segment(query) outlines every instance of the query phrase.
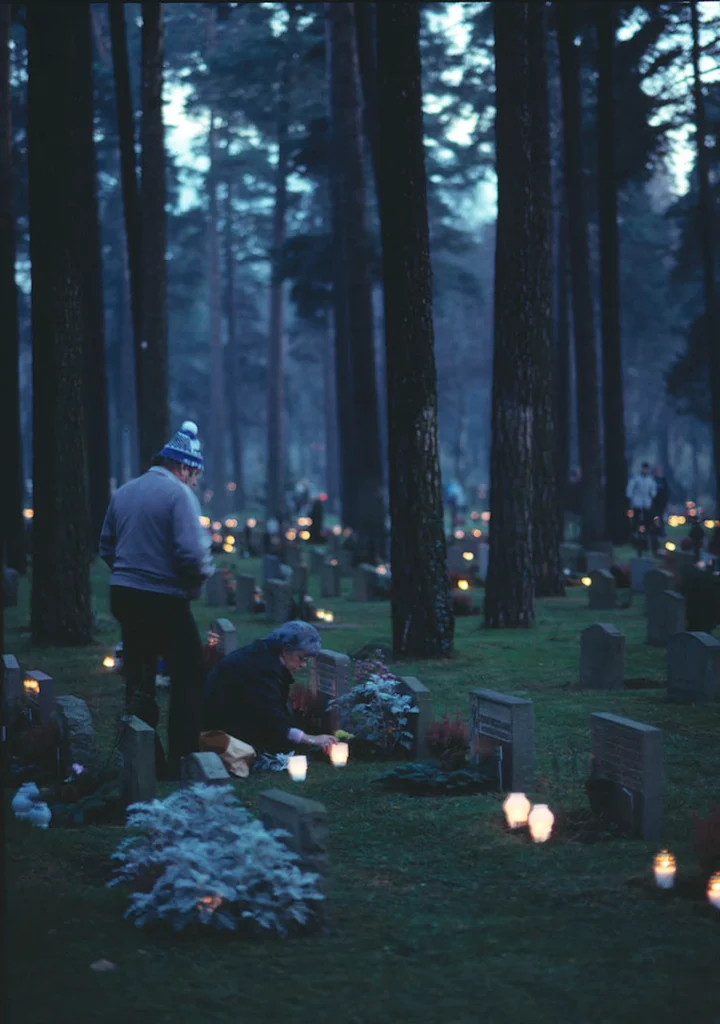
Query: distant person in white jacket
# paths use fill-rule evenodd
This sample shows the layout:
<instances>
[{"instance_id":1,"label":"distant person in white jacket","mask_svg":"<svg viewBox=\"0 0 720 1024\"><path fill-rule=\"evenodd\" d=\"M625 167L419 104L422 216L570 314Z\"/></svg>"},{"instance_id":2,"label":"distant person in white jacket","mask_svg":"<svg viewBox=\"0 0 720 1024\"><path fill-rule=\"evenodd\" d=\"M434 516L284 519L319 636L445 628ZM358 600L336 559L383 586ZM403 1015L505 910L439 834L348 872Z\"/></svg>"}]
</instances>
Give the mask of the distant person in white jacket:
<instances>
[{"instance_id":1,"label":"distant person in white jacket","mask_svg":"<svg viewBox=\"0 0 720 1024\"><path fill-rule=\"evenodd\" d=\"M204 679L203 646L191 609L191 600L199 595L203 582L215 572L210 553L210 537L200 524L201 508L193 490L204 467L197 426L188 420L155 457L150 470L115 491L107 511L100 540L100 554L111 570L111 610L121 627L126 688L126 709L156 730L160 716L154 689L158 656L164 658L171 680L167 765L161 743L156 742L157 769L159 777L178 778L181 757L198 750Z\"/></svg>"},{"instance_id":2,"label":"distant person in white jacket","mask_svg":"<svg viewBox=\"0 0 720 1024\"><path fill-rule=\"evenodd\" d=\"M640 472L631 477L627 488L626 495L633 517L633 529L639 549L645 549L652 520L652 511L653 503L657 493L657 485L655 479L651 476L649 463L642 463Z\"/></svg>"}]
</instances>

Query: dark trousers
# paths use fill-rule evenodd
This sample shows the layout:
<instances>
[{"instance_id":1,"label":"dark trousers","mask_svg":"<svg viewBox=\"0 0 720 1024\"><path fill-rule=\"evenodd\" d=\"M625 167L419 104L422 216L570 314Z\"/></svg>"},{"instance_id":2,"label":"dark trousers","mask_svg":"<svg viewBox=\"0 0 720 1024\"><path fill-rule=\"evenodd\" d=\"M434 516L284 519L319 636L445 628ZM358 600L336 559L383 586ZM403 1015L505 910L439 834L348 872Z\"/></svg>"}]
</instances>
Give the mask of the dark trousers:
<instances>
[{"instance_id":1,"label":"dark trousers","mask_svg":"<svg viewBox=\"0 0 720 1024\"><path fill-rule=\"evenodd\" d=\"M135 715L153 728L157 728L159 711L156 699L155 680L158 656L164 659L171 681L168 733L168 749L170 768L176 770L182 757L198 750L204 682L204 670L202 642L187 599L130 588L111 586L111 611L121 625L127 712Z\"/></svg>"}]
</instances>

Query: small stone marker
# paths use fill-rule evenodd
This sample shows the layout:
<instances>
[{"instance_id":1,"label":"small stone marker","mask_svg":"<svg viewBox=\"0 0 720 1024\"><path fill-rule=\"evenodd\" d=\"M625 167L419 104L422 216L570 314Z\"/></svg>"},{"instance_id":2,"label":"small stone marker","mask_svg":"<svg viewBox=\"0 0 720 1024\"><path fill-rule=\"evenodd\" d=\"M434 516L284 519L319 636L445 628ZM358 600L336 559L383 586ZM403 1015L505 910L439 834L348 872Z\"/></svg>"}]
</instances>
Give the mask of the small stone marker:
<instances>
[{"instance_id":1,"label":"small stone marker","mask_svg":"<svg viewBox=\"0 0 720 1024\"><path fill-rule=\"evenodd\" d=\"M255 577L245 574L241 574L237 577L236 600L237 611L243 614L254 612L256 583Z\"/></svg>"},{"instance_id":2,"label":"small stone marker","mask_svg":"<svg viewBox=\"0 0 720 1024\"><path fill-rule=\"evenodd\" d=\"M584 553L580 545L569 543L564 543L559 546L559 551L562 569L567 569L576 573L582 571L582 564Z\"/></svg>"},{"instance_id":3,"label":"small stone marker","mask_svg":"<svg viewBox=\"0 0 720 1024\"><path fill-rule=\"evenodd\" d=\"M644 591L647 601L652 596L673 589L673 583L674 579L673 574L654 566L644 575Z\"/></svg>"},{"instance_id":4,"label":"small stone marker","mask_svg":"<svg viewBox=\"0 0 720 1024\"><path fill-rule=\"evenodd\" d=\"M630 561L631 588L634 593L645 594L645 579L648 574L657 568L655 564L652 560L644 558L635 558Z\"/></svg>"},{"instance_id":5,"label":"small stone marker","mask_svg":"<svg viewBox=\"0 0 720 1024\"><path fill-rule=\"evenodd\" d=\"M354 601L369 602L372 598L372 592L377 574L374 566L366 564L360 564L354 571L353 577L352 600Z\"/></svg>"},{"instance_id":6,"label":"small stone marker","mask_svg":"<svg viewBox=\"0 0 720 1024\"><path fill-rule=\"evenodd\" d=\"M352 665L351 660L348 656L329 650L321 650L312 662L311 673L311 690L313 694L322 696L326 705L331 701L347 693L352 688ZM335 732L340 726L339 715L336 710L329 713L330 723L329 730Z\"/></svg>"},{"instance_id":7,"label":"small stone marker","mask_svg":"<svg viewBox=\"0 0 720 1024\"><path fill-rule=\"evenodd\" d=\"M268 623L279 624L289 621L292 617L292 592L290 584L283 580L271 579L264 585L265 607L265 619Z\"/></svg>"},{"instance_id":8,"label":"small stone marker","mask_svg":"<svg viewBox=\"0 0 720 1024\"><path fill-rule=\"evenodd\" d=\"M267 830L282 830L286 835L279 837L286 846L298 855L301 870L317 873L325 880L329 873L327 821L327 812L324 804L278 789L263 791L258 798L258 816Z\"/></svg>"},{"instance_id":9,"label":"small stone marker","mask_svg":"<svg viewBox=\"0 0 720 1024\"><path fill-rule=\"evenodd\" d=\"M489 756L497 756L499 769L499 787L501 791L532 791L534 778L534 714L532 701L490 690L471 690L471 749L473 761L477 764Z\"/></svg>"},{"instance_id":10,"label":"small stone marker","mask_svg":"<svg viewBox=\"0 0 720 1024\"><path fill-rule=\"evenodd\" d=\"M50 723L55 705L54 683L52 678L43 672L36 670L25 672L24 683L33 681L38 684L38 690L23 685L25 696L37 706L39 712L40 724Z\"/></svg>"},{"instance_id":11,"label":"small stone marker","mask_svg":"<svg viewBox=\"0 0 720 1024\"><path fill-rule=\"evenodd\" d=\"M298 564L293 568L292 585L293 593L303 597L307 593L309 581L309 567L304 564Z\"/></svg>"},{"instance_id":12,"label":"small stone marker","mask_svg":"<svg viewBox=\"0 0 720 1024\"><path fill-rule=\"evenodd\" d=\"M599 569L590 573L591 584L588 590L589 601L588 608L595 610L611 610L617 608L617 586L616 581L612 573L604 569Z\"/></svg>"},{"instance_id":13,"label":"small stone marker","mask_svg":"<svg viewBox=\"0 0 720 1024\"><path fill-rule=\"evenodd\" d=\"M209 636L217 638L216 645L222 657L224 657L237 649L237 633L235 627L229 619L225 618L215 619L210 625L209 630Z\"/></svg>"},{"instance_id":14,"label":"small stone marker","mask_svg":"<svg viewBox=\"0 0 720 1024\"><path fill-rule=\"evenodd\" d=\"M22 672L16 657L10 654L5 654L2 656L3 668L3 702L5 703L22 698L24 694Z\"/></svg>"},{"instance_id":15,"label":"small stone marker","mask_svg":"<svg viewBox=\"0 0 720 1024\"><path fill-rule=\"evenodd\" d=\"M134 803L152 801L156 795L155 731L146 723L135 716L129 716L124 719L121 740L121 752L123 760L120 784L120 796L124 806Z\"/></svg>"},{"instance_id":16,"label":"small stone marker","mask_svg":"<svg viewBox=\"0 0 720 1024\"><path fill-rule=\"evenodd\" d=\"M282 579L281 566L280 557L273 555L265 555L263 558L263 588L269 580Z\"/></svg>"},{"instance_id":17,"label":"small stone marker","mask_svg":"<svg viewBox=\"0 0 720 1024\"><path fill-rule=\"evenodd\" d=\"M217 571L205 582L207 603L209 607L225 607L228 603L228 598L226 589L224 576L221 571Z\"/></svg>"},{"instance_id":18,"label":"small stone marker","mask_svg":"<svg viewBox=\"0 0 720 1024\"><path fill-rule=\"evenodd\" d=\"M413 735L413 744L410 755L413 760L422 761L427 759L429 755L427 739L429 729L433 722L434 716L430 689L414 677L400 677L397 688L400 694L411 698L413 705L417 707L418 711L408 716L407 728Z\"/></svg>"},{"instance_id":19,"label":"small stone marker","mask_svg":"<svg viewBox=\"0 0 720 1024\"><path fill-rule=\"evenodd\" d=\"M60 746L62 758L67 770L73 763L77 763L90 770L99 763L100 755L97 745L92 716L86 701L73 695L57 696L54 715L60 731Z\"/></svg>"},{"instance_id":20,"label":"small stone marker","mask_svg":"<svg viewBox=\"0 0 720 1024\"><path fill-rule=\"evenodd\" d=\"M583 631L581 635L580 676L580 687L588 689L611 690L624 690L625 650L625 638L612 624L594 624Z\"/></svg>"},{"instance_id":21,"label":"small stone marker","mask_svg":"<svg viewBox=\"0 0 720 1024\"><path fill-rule=\"evenodd\" d=\"M9 568L3 569L3 603L5 608L13 608L18 606L20 574L16 570Z\"/></svg>"},{"instance_id":22,"label":"small stone marker","mask_svg":"<svg viewBox=\"0 0 720 1024\"><path fill-rule=\"evenodd\" d=\"M654 727L609 713L593 713L591 717L591 780L608 782L608 792L602 800L603 809L615 821L627 828L631 836L648 840L657 839L660 835L662 816L662 731Z\"/></svg>"},{"instance_id":23,"label":"small stone marker","mask_svg":"<svg viewBox=\"0 0 720 1024\"><path fill-rule=\"evenodd\" d=\"M181 765L181 778L184 786L189 786L198 783L216 785L228 784L232 780L221 759L217 753L207 751L189 754L182 758Z\"/></svg>"},{"instance_id":24,"label":"small stone marker","mask_svg":"<svg viewBox=\"0 0 720 1024\"><path fill-rule=\"evenodd\" d=\"M720 701L720 641L708 633L698 632L681 632L670 638L668 642L667 664L668 678L668 700L678 703L704 703Z\"/></svg>"},{"instance_id":25,"label":"small stone marker","mask_svg":"<svg viewBox=\"0 0 720 1024\"><path fill-rule=\"evenodd\" d=\"M664 591L648 598L647 607L647 643L652 646L665 647L671 637L686 630L686 606L685 597L674 591Z\"/></svg>"},{"instance_id":26,"label":"small stone marker","mask_svg":"<svg viewBox=\"0 0 720 1024\"><path fill-rule=\"evenodd\" d=\"M588 551L586 554L586 567L588 574L598 570L610 570L612 565L612 559L606 552Z\"/></svg>"},{"instance_id":27,"label":"small stone marker","mask_svg":"<svg viewBox=\"0 0 720 1024\"><path fill-rule=\"evenodd\" d=\"M339 598L341 595L341 568L337 560L333 559L323 565L320 580L320 589L322 598Z\"/></svg>"}]
</instances>

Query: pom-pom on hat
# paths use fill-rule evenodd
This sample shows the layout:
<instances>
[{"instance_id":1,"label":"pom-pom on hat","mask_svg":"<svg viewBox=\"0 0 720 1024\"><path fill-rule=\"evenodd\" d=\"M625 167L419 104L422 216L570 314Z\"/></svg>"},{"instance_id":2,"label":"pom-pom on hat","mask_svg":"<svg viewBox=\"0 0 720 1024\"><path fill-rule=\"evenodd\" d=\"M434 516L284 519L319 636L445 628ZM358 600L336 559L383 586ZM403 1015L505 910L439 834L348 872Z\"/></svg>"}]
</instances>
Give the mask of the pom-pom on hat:
<instances>
[{"instance_id":1,"label":"pom-pom on hat","mask_svg":"<svg viewBox=\"0 0 720 1024\"><path fill-rule=\"evenodd\" d=\"M193 421L185 421L170 441L158 452L158 457L169 459L188 466L194 469L204 470L204 463L200 442L198 438L198 427Z\"/></svg>"}]
</instances>

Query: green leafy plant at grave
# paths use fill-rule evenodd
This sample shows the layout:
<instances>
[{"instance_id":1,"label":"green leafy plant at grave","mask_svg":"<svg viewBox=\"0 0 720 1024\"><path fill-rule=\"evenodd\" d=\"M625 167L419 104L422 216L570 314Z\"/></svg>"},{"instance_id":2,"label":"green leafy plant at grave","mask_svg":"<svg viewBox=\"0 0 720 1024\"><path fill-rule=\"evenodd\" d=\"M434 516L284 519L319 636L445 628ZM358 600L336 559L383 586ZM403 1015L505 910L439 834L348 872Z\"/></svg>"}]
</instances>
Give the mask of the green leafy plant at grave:
<instances>
[{"instance_id":1,"label":"green leafy plant at grave","mask_svg":"<svg viewBox=\"0 0 720 1024\"><path fill-rule=\"evenodd\" d=\"M703 882L707 882L711 875L720 870L720 805L712 804L708 818L702 818L697 815L693 815L694 829L694 845Z\"/></svg>"},{"instance_id":2,"label":"green leafy plant at grave","mask_svg":"<svg viewBox=\"0 0 720 1024\"><path fill-rule=\"evenodd\" d=\"M401 765L373 781L373 784L393 792L399 792L415 796L457 796L498 791L497 773L492 765L465 768L447 771L436 764L428 762L414 763Z\"/></svg>"},{"instance_id":3,"label":"green leafy plant at grave","mask_svg":"<svg viewBox=\"0 0 720 1024\"><path fill-rule=\"evenodd\" d=\"M453 720L446 713L441 720L432 724L428 730L427 740L429 751L445 770L456 770L466 767L469 746L469 737L466 724L461 715L457 714Z\"/></svg>"},{"instance_id":4,"label":"green leafy plant at grave","mask_svg":"<svg viewBox=\"0 0 720 1024\"><path fill-rule=\"evenodd\" d=\"M280 830L269 831L239 803L232 788L200 785L178 791L163 801L132 805L128 810L128 826L143 833L124 840L112 856L121 864L109 886L135 882L126 916L134 919L138 928L155 922L171 925L177 932L199 924L218 930L247 930L252 934L274 934L284 937L301 930L313 923L317 906L324 898L319 888L319 875L300 870L297 856L282 843Z\"/></svg>"},{"instance_id":5,"label":"green leafy plant at grave","mask_svg":"<svg viewBox=\"0 0 720 1024\"><path fill-rule=\"evenodd\" d=\"M363 682L355 686L347 693L329 702L327 710L338 710L343 728L352 729L354 734L353 751L361 756L365 752L371 756L376 753L390 758L399 748L411 749L414 737L408 727L409 715L419 713L409 697L398 692L398 681L393 677L372 675Z\"/></svg>"}]
</instances>

